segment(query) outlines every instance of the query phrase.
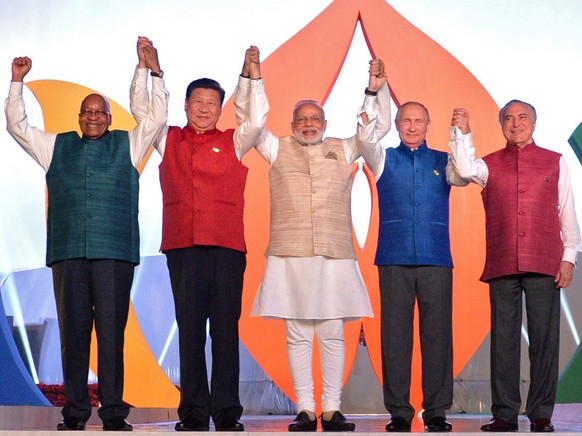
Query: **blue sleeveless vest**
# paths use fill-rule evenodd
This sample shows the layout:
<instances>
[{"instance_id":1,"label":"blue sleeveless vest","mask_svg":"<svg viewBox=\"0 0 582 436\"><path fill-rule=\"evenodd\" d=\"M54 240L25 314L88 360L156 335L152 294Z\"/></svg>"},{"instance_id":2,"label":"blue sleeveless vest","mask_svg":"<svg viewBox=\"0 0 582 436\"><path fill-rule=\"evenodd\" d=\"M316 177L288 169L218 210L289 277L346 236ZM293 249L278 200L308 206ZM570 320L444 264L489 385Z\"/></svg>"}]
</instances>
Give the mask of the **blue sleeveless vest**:
<instances>
[{"instance_id":1,"label":"blue sleeveless vest","mask_svg":"<svg viewBox=\"0 0 582 436\"><path fill-rule=\"evenodd\" d=\"M453 267L450 249L449 228L449 201L450 187L446 180L447 153L429 149L424 142L415 152L402 143L396 148L387 148L386 153L385 166L382 174L377 183L380 215L379 239L375 262L376 265L424 265Z\"/></svg>"},{"instance_id":2,"label":"blue sleeveless vest","mask_svg":"<svg viewBox=\"0 0 582 436\"><path fill-rule=\"evenodd\" d=\"M129 136L127 131L111 131L95 141L80 137L76 132L69 132L57 135L53 156L46 178L48 187L47 266L62 260L78 258L97 259L111 259L139 263L139 242L138 209L139 175L130 158Z\"/></svg>"}]
</instances>

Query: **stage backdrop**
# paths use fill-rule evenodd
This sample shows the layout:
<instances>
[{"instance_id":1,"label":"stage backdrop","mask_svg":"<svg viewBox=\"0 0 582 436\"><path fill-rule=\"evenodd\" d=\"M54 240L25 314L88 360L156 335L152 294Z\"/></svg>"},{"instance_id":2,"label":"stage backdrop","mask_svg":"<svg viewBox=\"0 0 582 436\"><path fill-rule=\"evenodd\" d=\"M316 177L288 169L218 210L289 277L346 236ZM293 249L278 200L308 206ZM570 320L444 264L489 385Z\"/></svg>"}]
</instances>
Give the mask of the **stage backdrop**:
<instances>
[{"instance_id":1,"label":"stage backdrop","mask_svg":"<svg viewBox=\"0 0 582 436\"><path fill-rule=\"evenodd\" d=\"M408 99L424 102L431 114L432 124L428 138L429 146L446 151L451 109L462 106L470 110L478 157L504 146L497 119L498 108L514 97L533 103L538 112L536 143L564 154L570 166L580 216L582 200L582 171L574 149L581 141L568 140L582 120L580 79L582 38L578 30L582 9L578 0L561 1L559 9L543 0L519 1L402 0L266 1L204 3L169 0L162 5L149 0L87 4L83 2L2 1L0 5L0 82L8 88L12 57L31 56L34 65L26 80L25 98L31 124L52 132L76 129L79 101L92 90L105 94L113 101L113 128L132 128L133 121L128 113L128 89L136 62L135 42L139 34L150 37L158 49L167 87L171 92L169 124L184 125L183 101L185 88L191 80L204 76L218 79L231 96L240 70L245 49L252 44L261 49L263 75L271 106L267 127L278 135L288 135L293 102L307 97L323 102L328 120L327 136L348 137L355 133L355 113L363 98L369 59L380 56L385 62L395 109ZM45 266L45 193L44 171L2 130L0 140L0 286L5 316L0 356L17 364L0 366L0 404L46 404L33 383L61 383L59 344L50 272ZM155 152L142 164L140 203L141 248L142 262L136 273L126 345L126 401L135 406L176 407L179 370L176 329L165 259L160 253L161 195L158 179L159 156ZM287 412L294 398L286 357L283 323L248 316L263 271L269 219L267 165L252 151L243 161L250 169L246 195L246 233L249 252L241 320L242 384L247 410ZM471 394L487 397L487 384L482 375L489 357L483 352L489 329L488 288L478 281L484 258L484 220L478 186L453 190L451 206L452 249L455 262L454 297L455 372L458 386L475 376L485 387ZM345 377L348 381L359 344L365 343L376 379L381 380L379 340L379 296L376 269L373 265L378 219L374 184L360 163L355 169L353 210L360 265L377 317L349 324L346 334L348 352ZM581 284L579 280L563 295L562 371L561 398L569 402L580 401L580 360L576 360L582 314ZM413 403L420 408L419 372L420 362L417 349L413 370ZM225 105L220 127L225 128L235 124L231 98ZM32 395L15 401L14 380ZM395 128L382 142L386 147L399 145ZM475 404L487 403L487 398L477 398Z\"/></svg>"}]
</instances>

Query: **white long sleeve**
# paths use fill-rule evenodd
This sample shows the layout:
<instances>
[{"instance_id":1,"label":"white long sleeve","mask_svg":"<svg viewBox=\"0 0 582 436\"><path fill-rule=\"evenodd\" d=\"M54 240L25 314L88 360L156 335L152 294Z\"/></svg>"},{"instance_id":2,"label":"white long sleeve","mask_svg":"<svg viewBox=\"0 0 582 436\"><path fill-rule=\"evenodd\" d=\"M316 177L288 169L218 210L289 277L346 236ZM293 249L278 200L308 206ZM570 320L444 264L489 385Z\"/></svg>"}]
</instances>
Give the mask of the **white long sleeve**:
<instances>
[{"instance_id":1,"label":"white long sleeve","mask_svg":"<svg viewBox=\"0 0 582 436\"><path fill-rule=\"evenodd\" d=\"M234 134L235 150L239 159L242 160L243 156L260 142L260 137L266 123L266 119L269 109L269 105L268 100L264 91L264 84L262 79L256 80L240 77L235 94L234 102L235 106L235 112L239 125Z\"/></svg>"},{"instance_id":2,"label":"white long sleeve","mask_svg":"<svg viewBox=\"0 0 582 436\"><path fill-rule=\"evenodd\" d=\"M8 97L5 102L5 111L7 122L7 129L10 134L23 149L47 172L52 159L57 134L47 133L35 127L29 125L22 94L23 90L23 82L11 82Z\"/></svg>"}]
</instances>

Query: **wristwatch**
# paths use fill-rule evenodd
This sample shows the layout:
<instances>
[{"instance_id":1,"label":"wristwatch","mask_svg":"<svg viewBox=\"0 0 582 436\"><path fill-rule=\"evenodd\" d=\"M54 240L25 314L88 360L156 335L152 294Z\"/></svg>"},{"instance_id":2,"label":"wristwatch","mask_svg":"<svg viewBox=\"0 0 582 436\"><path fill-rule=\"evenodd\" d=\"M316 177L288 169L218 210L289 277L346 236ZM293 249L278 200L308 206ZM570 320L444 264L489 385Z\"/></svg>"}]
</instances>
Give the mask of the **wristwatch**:
<instances>
[{"instance_id":1,"label":"wristwatch","mask_svg":"<svg viewBox=\"0 0 582 436\"><path fill-rule=\"evenodd\" d=\"M163 78L164 74L165 73L161 70L158 72L151 71L150 74L152 77L156 77Z\"/></svg>"}]
</instances>

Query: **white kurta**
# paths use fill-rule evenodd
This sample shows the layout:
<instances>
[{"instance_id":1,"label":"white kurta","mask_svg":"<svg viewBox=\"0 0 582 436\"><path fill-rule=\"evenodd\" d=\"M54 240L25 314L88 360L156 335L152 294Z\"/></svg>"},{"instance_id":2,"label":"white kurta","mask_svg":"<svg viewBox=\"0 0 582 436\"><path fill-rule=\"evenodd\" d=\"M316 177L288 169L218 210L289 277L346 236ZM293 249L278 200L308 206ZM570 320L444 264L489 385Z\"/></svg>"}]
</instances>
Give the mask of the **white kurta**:
<instances>
[{"instance_id":1,"label":"white kurta","mask_svg":"<svg viewBox=\"0 0 582 436\"><path fill-rule=\"evenodd\" d=\"M332 259L321 256L307 257L290 257L268 256L264 278L257 293L251 315L279 318L302 319L356 319L364 316L373 317L370 301L357 262L352 259Z\"/></svg>"},{"instance_id":2,"label":"white kurta","mask_svg":"<svg viewBox=\"0 0 582 436\"><path fill-rule=\"evenodd\" d=\"M373 317L373 313L368 295L356 259L333 259L321 256L307 257L291 257L267 256L265 275L255 298L251 316L263 316L273 318L326 320L331 319L355 320L363 316ZM379 136L382 137L391 128L388 87L384 86L378 93L378 105L380 109L378 119ZM259 143L256 147L257 151L271 164L277 159L280 139L265 129ZM355 136L342 140L346 160L350 164L360 157L356 144ZM359 113L366 111L375 114L375 97L366 96ZM237 107L237 116L240 122L246 119L245 109Z\"/></svg>"}]
</instances>

